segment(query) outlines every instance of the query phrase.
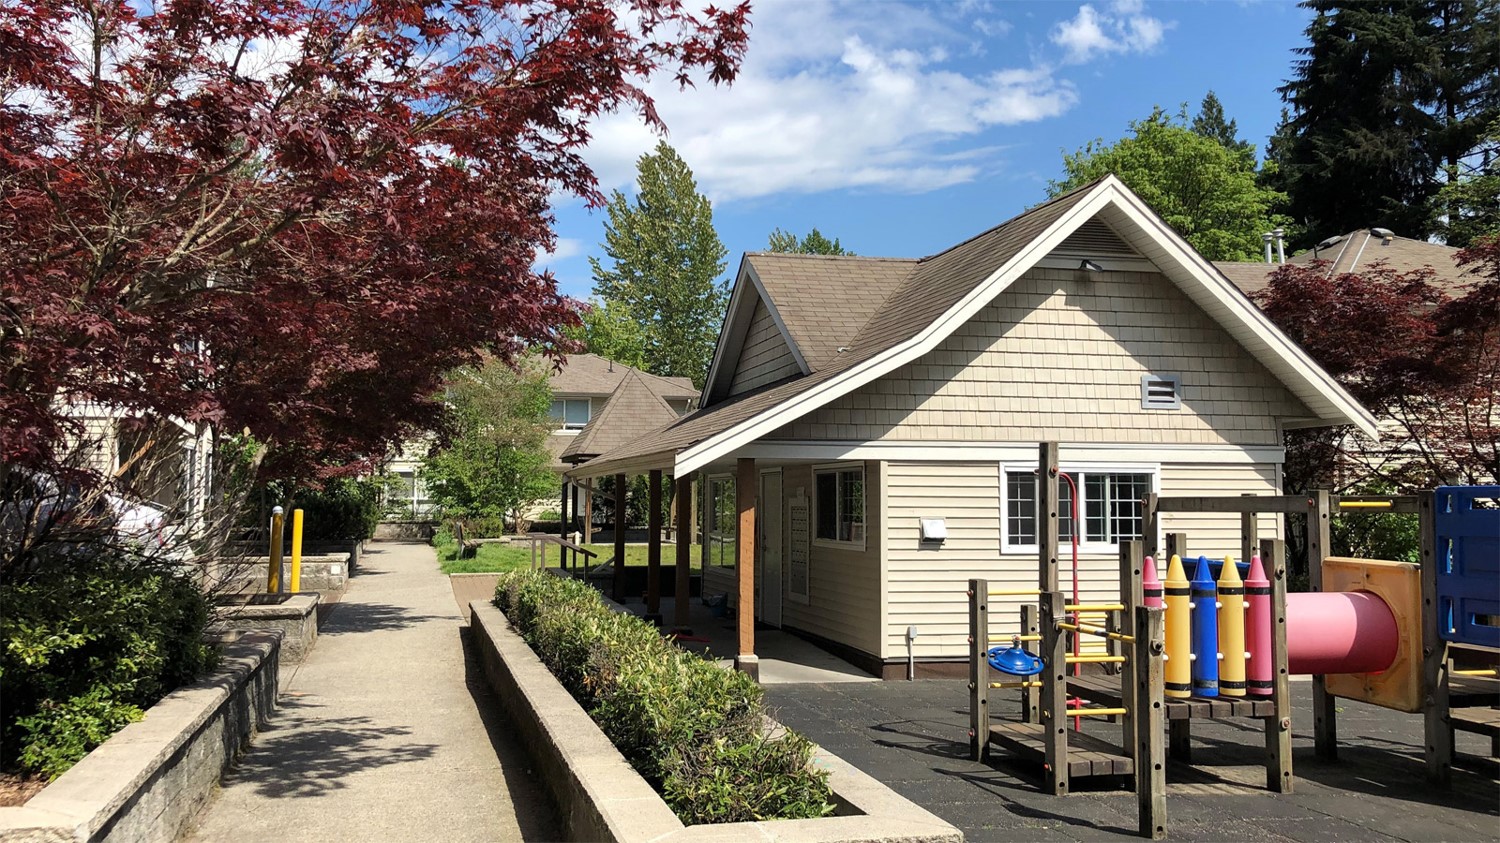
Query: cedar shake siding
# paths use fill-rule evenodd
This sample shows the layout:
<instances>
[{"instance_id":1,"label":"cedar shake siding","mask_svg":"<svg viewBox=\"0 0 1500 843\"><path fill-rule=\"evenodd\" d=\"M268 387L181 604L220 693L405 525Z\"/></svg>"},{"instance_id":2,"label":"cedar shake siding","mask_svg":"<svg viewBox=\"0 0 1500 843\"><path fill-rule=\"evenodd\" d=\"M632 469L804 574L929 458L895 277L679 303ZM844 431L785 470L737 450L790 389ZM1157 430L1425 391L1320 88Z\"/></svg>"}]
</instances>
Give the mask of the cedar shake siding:
<instances>
[{"instance_id":1,"label":"cedar shake siding","mask_svg":"<svg viewBox=\"0 0 1500 843\"><path fill-rule=\"evenodd\" d=\"M1035 268L929 353L871 384L838 399L767 437L773 440L836 440L1033 442L1054 439L1064 443L1281 445L1277 418L1312 414L1269 372L1168 280L1152 272L1096 272ZM1142 410L1140 377L1147 374L1181 376L1183 402L1178 410Z\"/></svg>"},{"instance_id":2,"label":"cedar shake siding","mask_svg":"<svg viewBox=\"0 0 1500 843\"><path fill-rule=\"evenodd\" d=\"M730 396L739 394L802 373L784 338L763 301L757 299L753 314L729 390Z\"/></svg>"}]
</instances>

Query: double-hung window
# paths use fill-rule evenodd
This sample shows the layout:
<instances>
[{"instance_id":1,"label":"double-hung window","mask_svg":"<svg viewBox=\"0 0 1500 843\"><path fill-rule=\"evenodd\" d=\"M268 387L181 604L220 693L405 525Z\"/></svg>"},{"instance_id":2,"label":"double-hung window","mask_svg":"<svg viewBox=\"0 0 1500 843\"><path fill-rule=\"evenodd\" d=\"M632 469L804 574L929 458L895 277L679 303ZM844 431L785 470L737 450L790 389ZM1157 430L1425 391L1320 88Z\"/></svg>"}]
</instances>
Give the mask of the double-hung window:
<instances>
[{"instance_id":1,"label":"double-hung window","mask_svg":"<svg viewBox=\"0 0 1500 843\"><path fill-rule=\"evenodd\" d=\"M715 476L710 479L708 486L708 506L704 509L707 523L705 528L706 553L705 564L733 568L737 563L737 542L738 516L735 481L734 476Z\"/></svg>"},{"instance_id":2,"label":"double-hung window","mask_svg":"<svg viewBox=\"0 0 1500 843\"><path fill-rule=\"evenodd\" d=\"M549 416L563 430L575 431L584 428L590 419L590 398L557 398L552 401Z\"/></svg>"},{"instance_id":3,"label":"double-hung window","mask_svg":"<svg viewBox=\"0 0 1500 843\"><path fill-rule=\"evenodd\" d=\"M863 466L835 466L815 469L815 539L821 543L837 543L863 546L865 539L865 490Z\"/></svg>"},{"instance_id":4,"label":"double-hung window","mask_svg":"<svg viewBox=\"0 0 1500 843\"><path fill-rule=\"evenodd\" d=\"M1066 478L1059 477L1059 541L1069 545L1078 526L1073 519L1073 486L1082 495L1078 511L1081 522L1080 545L1094 551L1106 552L1118 546L1120 541L1143 538L1144 520L1143 497L1155 490L1156 469L1085 469L1065 470ZM1037 476L1031 468L1007 467L1004 472L1003 488L1004 544L1008 551L1036 550L1039 525Z\"/></svg>"}]
</instances>

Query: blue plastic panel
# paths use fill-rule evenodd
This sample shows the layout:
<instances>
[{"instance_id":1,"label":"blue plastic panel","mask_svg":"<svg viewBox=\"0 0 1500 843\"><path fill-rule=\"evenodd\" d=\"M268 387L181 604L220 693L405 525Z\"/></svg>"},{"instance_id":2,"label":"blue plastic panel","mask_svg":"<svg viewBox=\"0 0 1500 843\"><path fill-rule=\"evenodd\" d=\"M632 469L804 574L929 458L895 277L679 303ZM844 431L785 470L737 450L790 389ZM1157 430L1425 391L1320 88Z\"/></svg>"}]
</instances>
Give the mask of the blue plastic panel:
<instances>
[{"instance_id":1,"label":"blue plastic panel","mask_svg":"<svg viewBox=\"0 0 1500 843\"><path fill-rule=\"evenodd\" d=\"M1449 642L1500 649L1500 486L1446 486L1436 489L1435 515L1440 637ZM1476 500L1484 502L1476 509Z\"/></svg>"}]
</instances>

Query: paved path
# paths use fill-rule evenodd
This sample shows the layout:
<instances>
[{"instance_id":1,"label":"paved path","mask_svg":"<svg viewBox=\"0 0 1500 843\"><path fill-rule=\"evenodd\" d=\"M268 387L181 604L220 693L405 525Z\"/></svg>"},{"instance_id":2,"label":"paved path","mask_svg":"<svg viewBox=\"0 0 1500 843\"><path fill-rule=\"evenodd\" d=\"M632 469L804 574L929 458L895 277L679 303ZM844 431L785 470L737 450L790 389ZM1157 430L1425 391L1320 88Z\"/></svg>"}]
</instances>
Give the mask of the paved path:
<instances>
[{"instance_id":1,"label":"paved path","mask_svg":"<svg viewBox=\"0 0 1500 843\"><path fill-rule=\"evenodd\" d=\"M1444 791L1424 781L1422 718L1345 700L1339 700L1340 760L1333 762L1316 759L1311 745L1310 682L1293 682L1295 793L1280 796L1264 790L1263 735L1256 720L1193 721L1194 767L1171 762L1168 772L1168 840L1219 841L1394 843L1398 841L1500 841L1500 794L1494 765L1478 762L1480 770L1454 769L1454 788ZM767 699L778 719L964 831L968 842L1136 840L1136 799L1130 791L1082 782L1068 798L1042 795L1030 770L1006 761L979 763L968 760L968 689L962 681L928 680L836 685L780 685L767 688ZM1488 739L1460 734L1459 748L1468 753L1487 754ZM1017 710L1013 692L1005 692L991 710L1008 716ZM1084 728L1103 737L1117 738L1119 726L1089 722Z\"/></svg>"},{"instance_id":2,"label":"paved path","mask_svg":"<svg viewBox=\"0 0 1500 843\"><path fill-rule=\"evenodd\" d=\"M555 811L536 786L525 755L510 735L475 663L447 578L439 573L431 547L419 544L381 543L369 546L342 602L331 613L308 660L293 672L283 672L279 711L270 728L259 734L238 766L225 778L221 792L206 809L190 841L348 840L417 841L505 841L558 839Z\"/></svg>"}]
</instances>

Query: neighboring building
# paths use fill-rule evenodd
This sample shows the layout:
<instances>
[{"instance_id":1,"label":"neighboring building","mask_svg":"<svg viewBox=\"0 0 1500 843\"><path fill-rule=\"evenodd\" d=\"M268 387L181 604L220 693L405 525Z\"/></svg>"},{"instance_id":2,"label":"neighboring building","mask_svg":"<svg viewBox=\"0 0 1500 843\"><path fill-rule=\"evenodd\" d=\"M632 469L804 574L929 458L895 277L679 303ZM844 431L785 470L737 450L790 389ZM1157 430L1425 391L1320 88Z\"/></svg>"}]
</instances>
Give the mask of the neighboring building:
<instances>
[{"instance_id":1,"label":"neighboring building","mask_svg":"<svg viewBox=\"0 0 1500 843\"><path fill-rule=\"evenodd\" d=\"M89 402L68 405L65 413L81 422L81 433L71 439L69 446L77 451L78 461L105 478L114 478L110 490L133 500L153 504L168 512L175 524L181 525L189 536L198 536L203 528L211 478L215 440L212 428L206 424L195 426L177 418L144 422L122 409Z\"/></svg>"},{"instance_id":2,"label":"neighboring building","mask_svg":"<svg viewBox=\"0 0 1500 843\"><path fill-rule=\"evenodd\" d=\"M966 580L983 576L999 587L1034 588L1038 579L1035 467L1039 440L1059 440L1062 462L1083 496L1079 590L1085 602L1117 596L1118 541L1142 535L1141 495L1266 495L1280 492L1284 428L1352 424L1373 433L1374 418L1118 180L1111 176L1061 196L938 254L920 260L749 253L740 267L699 411L606 452L569 473L577 479L651 471L704 476L704 593L724 593L767 625L791 629L876 672L905 666L908 627L916 627L915 654L923 662L958 662L967 658ZM754 595L736 596L735 480L741 469L757 479ZM1195 553L1239 552L1239 515L1164 515L1163 531L1186 531ZM922 519L942 519L947 540L923 541ZM991 614L1016 618L1020 602L991 601ZM1267 514L1258 523L1261 536L1280 534L1278 520Z\"/></svg>"}]
</instances>

